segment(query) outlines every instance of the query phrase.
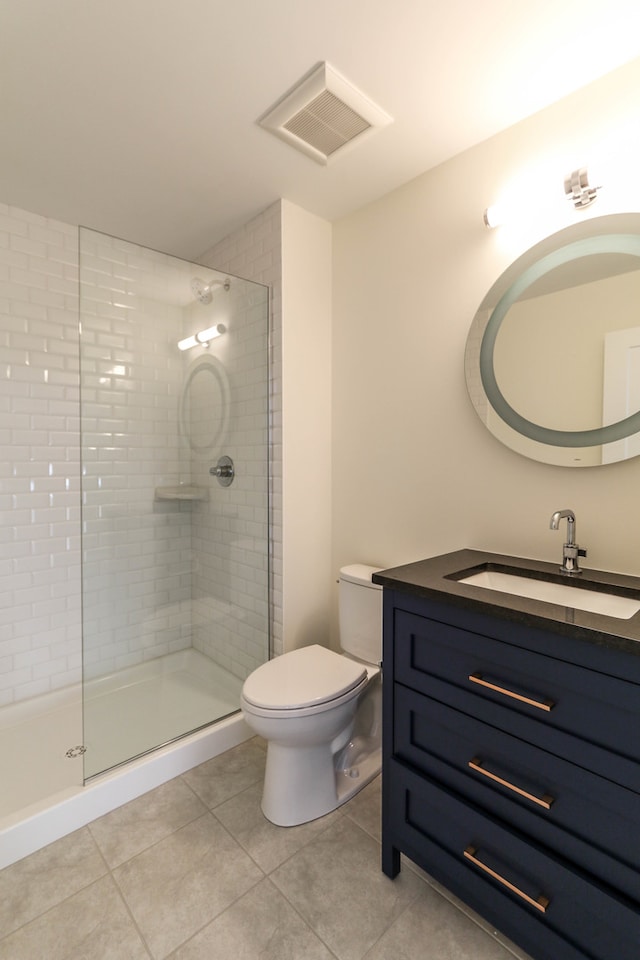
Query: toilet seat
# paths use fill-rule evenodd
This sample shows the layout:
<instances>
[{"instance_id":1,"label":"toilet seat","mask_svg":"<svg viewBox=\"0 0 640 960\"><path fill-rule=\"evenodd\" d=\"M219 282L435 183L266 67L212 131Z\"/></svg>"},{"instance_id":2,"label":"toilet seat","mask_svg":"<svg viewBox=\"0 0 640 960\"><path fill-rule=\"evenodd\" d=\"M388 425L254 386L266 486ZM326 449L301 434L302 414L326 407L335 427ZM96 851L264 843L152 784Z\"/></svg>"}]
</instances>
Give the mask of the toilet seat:
<instances>
[{"instance_id":1,"label":"toilet seat","mask_svg":"<svg viewBox=\"0 0 640 960\"><path fill-rule=\"evenodd\" d=\"M262 716L285 717L304 716L330 709L358 695L367 682L368 676L366 667L318 645L311 645L285 654L267 662L256 669L245 681L242 692L242 699L248 711Z\"/></svg>"}]
</instances>

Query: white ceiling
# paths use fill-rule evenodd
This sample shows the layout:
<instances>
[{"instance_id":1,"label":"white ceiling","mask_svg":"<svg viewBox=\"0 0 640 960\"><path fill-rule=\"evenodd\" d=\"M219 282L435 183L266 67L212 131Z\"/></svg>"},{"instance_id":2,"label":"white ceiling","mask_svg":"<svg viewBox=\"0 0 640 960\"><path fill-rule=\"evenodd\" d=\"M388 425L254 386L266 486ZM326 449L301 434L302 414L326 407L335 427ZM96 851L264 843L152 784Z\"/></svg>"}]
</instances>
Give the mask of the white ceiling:
<instances>
[{"instance_id":1,"label":"white ceiling","mask_svg":"<svg viewBox=\"0 0 640 960\"><path fill-rule=\"evenodd\" d=\"M68 222L79 223L191 259L282 196L329 220L337 219L602 75L640 55L640 2L633 0L354 0L0 0L0 201ZM318 62L325 60L394 118L394 123L323 167L259 127L255 121Z\"/></svg>"}]
</instances>

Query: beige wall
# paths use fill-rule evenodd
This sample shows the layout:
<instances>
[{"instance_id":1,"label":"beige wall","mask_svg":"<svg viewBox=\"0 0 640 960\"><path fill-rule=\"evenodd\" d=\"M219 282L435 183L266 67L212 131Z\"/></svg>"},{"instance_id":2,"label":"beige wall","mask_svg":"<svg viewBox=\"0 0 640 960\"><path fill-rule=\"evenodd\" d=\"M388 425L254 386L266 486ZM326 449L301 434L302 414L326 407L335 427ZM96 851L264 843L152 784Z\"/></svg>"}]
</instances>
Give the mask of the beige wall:
<instances>
[{"instance_id":1,"label":"beige wall","mask_svg":"<svg viewBox=\"0 0 640 960\"><path fill-rule=\"evenodd\" d=\"M282 407L283 553L283 617L284 649L289 650L315 642L328 643L331 589L334 578L331 564L331 224L284 200L282 206Z\"/></svg>"},{"instance_id":2,"label":"beige wall","mask_svg":"<svg viewBox=\"0 0 640 960\"><path fill-rule=\"evenodd\" d=\"M640 459L602 467L569 470L531 461L502 446L482 425L467 398L463 362L468 327L485 293L510 262L548 233L586 217L637 207L639 198L622 197L615 180L608 180L593 208L578 215L562 195L564 174L588 162L633 162L628 150L640 151L640 133L634 117L640 109L640 61L616 73L428 173L334 225L333 324L333 569L353 560L392 566L466 546L559 561L563 534L549 530L549 518L555 509L570 507L577 513L578 541L590 551L584 566L640 574ZM486 230L482 221L483 210L520 177L529 185L530 206L523 229ZM535 219L542 206L533 193L535 182L558 192L557 212L548 211L544 220Z\"/></svg>"}]
</instances>

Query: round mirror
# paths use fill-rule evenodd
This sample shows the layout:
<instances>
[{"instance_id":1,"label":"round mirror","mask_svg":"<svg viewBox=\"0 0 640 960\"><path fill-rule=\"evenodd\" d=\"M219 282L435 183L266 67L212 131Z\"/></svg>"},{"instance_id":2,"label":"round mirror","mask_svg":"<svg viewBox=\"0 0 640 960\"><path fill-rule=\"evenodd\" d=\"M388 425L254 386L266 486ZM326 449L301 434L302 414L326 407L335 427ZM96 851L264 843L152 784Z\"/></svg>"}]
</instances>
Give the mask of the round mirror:
<instances>
[{"instance_id":1,"label":"round mirror","mask_svg":"<svg viewBox=\"0 0 640 960\"><path fill-rule=\"evenodd\" d=\"M224 365L215 357L206 355L197 359L189 368L181 398L179 415L181 431L186 438L193 453L202 458L210 459L221 446L227 430L229 413L229 386Z\"/></svg>"},{"instance_id":2,"label":"round mirror","mask_svg":"<svg viewBox=\"0 0 640 960\"><path fill-rule=\"evenodd\" d=\"M553 235L524 254L498 279L480 305L469 332L465 356L465 370L469 395L482 422L500 441L521 454L546 463L569 466L595 466L640 455L640 214L620 214L590 220Z\"/></svg>"}]
</instances>

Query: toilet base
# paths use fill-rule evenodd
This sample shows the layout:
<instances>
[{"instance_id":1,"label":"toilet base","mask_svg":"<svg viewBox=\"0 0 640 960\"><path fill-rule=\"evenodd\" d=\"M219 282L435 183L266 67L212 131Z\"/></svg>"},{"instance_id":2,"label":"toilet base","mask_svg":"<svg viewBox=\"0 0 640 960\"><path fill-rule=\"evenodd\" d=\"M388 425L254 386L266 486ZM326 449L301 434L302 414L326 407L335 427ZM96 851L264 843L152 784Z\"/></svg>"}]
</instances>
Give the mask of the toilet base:
<instances>
[{"instance_id":1,"label":"toilet base","mask_svg":"<svg viewBox=\"0 0 640 960\"><path fill-rule=\"evenodd\" d=\"M352 760L351 765L336 771L336 790L338 798L338 806L349 800L369 783L381 772L382 748L378 745L372 750L368 751L363 755Z\"/></svg>"},{"instance_id":2,"label":"toilet base","mask_svg":"<svg viewBox=\"0 0 640 960\"><path fill-rule=\"evenodd\" d=\"M298 746L292 747L269 741L261 809L264 815L269 821L279 826L294 826L317 819L335 810L362 789L381 771L381 750L378 744L368 750L368 738L355 738L336 757L325 744L302 749ZM290 771L295 768L295 777Z\"/></svg>"},{"instance_id":3,"label":"toilet base","mask_svg":"<svg viewBox=\"0 0 640 960\"><path fill-rule=\"evenodd\" d=\"M327 743L302 747L268 741L267 758L261 807L265 817L278 826L292 826L318 818L334 808L336 800L333 758Z\"/></svg>"}]
</instances>

